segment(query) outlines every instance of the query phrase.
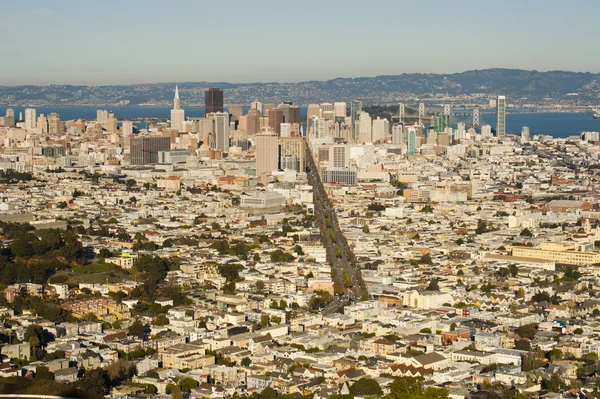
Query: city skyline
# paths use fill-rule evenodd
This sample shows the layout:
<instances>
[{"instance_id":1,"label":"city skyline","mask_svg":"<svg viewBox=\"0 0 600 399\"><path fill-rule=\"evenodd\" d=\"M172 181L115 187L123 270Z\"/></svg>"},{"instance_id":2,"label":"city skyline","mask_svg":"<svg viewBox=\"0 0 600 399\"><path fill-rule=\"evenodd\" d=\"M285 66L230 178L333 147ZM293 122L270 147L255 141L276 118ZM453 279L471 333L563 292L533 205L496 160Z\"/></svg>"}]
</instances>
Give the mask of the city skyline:
<instances>
[{"instance_id":1,"label":"city skyline","mask_svg":"<svg viewBox=\"0 0 600 399\"><path fill-rule=\"evenodd\" d=\"M582 0L577 2L580 7L565 8L559 1L518 3L510 0L501 4L482 4L468 0L459 7L446 7L439 1L429 2L427 9L427 20L409 17L421 15L423 6L385 1L367 7L350 2L333 1L322 4L313 1L275 5L265 10L253 4L233 1L225 19L200 17L224 13L220 5L184 1L179 4L180 13L177 18L165 19L167 5L157 2L126 2L80 3L66 0L52 4L54 9L39 0L4 5L5 22L0 23L0 32L9 37L0 44L0 50L12 56L0 68L0 85L38 84L116 84L183 81L290 82L348 77L372 76L415 72L444 73L494 67L548 70L599 71L600 57L594 50L594 13L580 13L581 7L594 8L592 1ZM402 15L398 23L378 23L383 15ZM90 18L107 22L98 29L90 29ZM260 51L266 43L283 51L271 52ZM181 54L186 62L176 62L167 54ZM575 19L579 22L563 29L565 19ZM208 37L200 46L197 37ZM27 20L27 30L18 22Z\"/></svg>"}]
</instances>

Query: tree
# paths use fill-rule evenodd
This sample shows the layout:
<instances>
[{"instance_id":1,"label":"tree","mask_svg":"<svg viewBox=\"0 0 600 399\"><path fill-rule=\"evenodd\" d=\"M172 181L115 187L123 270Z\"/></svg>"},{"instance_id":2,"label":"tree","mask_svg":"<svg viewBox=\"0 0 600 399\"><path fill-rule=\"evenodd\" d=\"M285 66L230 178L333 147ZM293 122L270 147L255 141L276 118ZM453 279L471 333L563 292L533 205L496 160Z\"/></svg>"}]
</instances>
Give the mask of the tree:
<instances>
[{"instance_id":1,"label":"tree","mask_svg":"<svg viewBox=\"0 0 600 399\"><path fill-rule=\"evenodd\" d=\"M83 390L92 392L98 395L102 396L106 395L110 383L108 375L106 371L100 368L90 370L86 371L83 377L79 382L79 388Z\"/></svg>"},{"instance_id":2,"label":"tree","mask_svg":"<svg viewBox=\"0 0 600 399\"><path fill-rule=\"evenodd\" d=\"M579 335L583 334L583 329L581 328L577 328L572 332L576 335Z\"/></svg>"},{"instance_id":3,"label":"tree","mask_svg":"<svg viewBox=\"0 0 600 399\"><path fill-rule=\"evenodd\" d=\"M36 369L35 375L35 379L46 380L54 380L54 373L50 372L48 368L44 366L37 366Z\"/></svg>"},{"instance_id":4,"label":"tree","mask_svg":"<svg viewBox=\"0 0 600 399\"><path fill-rule=\"evenodd\" d=\"M546 353L545 357L551 362L553 361L562 359L563 354L561 350L557 349L553 349Z\"/></svg>"},{"instance_id":5,"label":"tree","mask_svg":"<svg viewBox=\"0 0 600 399\"><path fill-rule=\"evenodd\" d=\"M426 289L428 291L438 291L440 290L437 278L430 281L430 282Z\"/></svg>"},{"instance_id":6,"label":"tree","mask_svg":"<svg viewBox=\"0 0 600 399\"><path fill-rule=\"evenodd\" d=\"M182 392L190 393L192 389L193 389L199 386L199 382L194 379L190 378L183 378L183 379L179 381L179 384Z\"/></svg>"},{"instance_id":7,"label":"tree","mask_svg":"<svg viewBox=\"0 0 600 399\"><path fill-rule=\"evenodd\" d=\"M265 285L264 281L260 280L257 280L255 284L255 289L257 293L262 293L265 287Z\"/></svg>"},{"instance_id":8,"label":"tree","mask_svg":"<svg viewBox=\"0 0 600 399\"><path fill-rule=\"evenodd\" d=\"M432 330L429 328L424 328L420 330L420 333L427 334L432 334Z\"/></svg>"},{"instance_id":9,"label":"tree","mask_svg":"<svg viewBox=\"0 0 600 399\"><path fill-rule=\"evenodd\" d=\"M245 367L246 367L250 366L251 362L251 359L247 357L245 357L241 360L240 364Z\"/></svg>"},{"instance_id":10,"label":"tree","mask_svg":"<svg viewBox=\"0 0 600 399\"><path fill-rule=\"evenodd\" d=\"M523 338L534 339L537 331L537 324L528 324L526 325L520 326L516 331L519 336L519 337Z\"/></svg>"},{"instance_id":11,"label":"tree","mask_svg":"<svg viewBox=\"0 0 600 399\"><path fill-rule=\"evenodd\" d=\"M426 254L422 256L421 255L420 262L422 264L432 265L433 263L432 259L430 254Z\"/></svg>"},{"instance_id":12,"label":"tree","mask_svg":"<svg viewBox=\"0 0 600 399\"><path fill-rule=\"evenodd\" d=\"M126 182L126 187L128 187L128 188L136 186L137 183L136 180L132 179L128 179Z\"/></svg>"},{"instance_id":13,"label":"tree","mask_svg":"<svg viewBox=\"0 0 600 399\"><path fill-rule=\"evenodd\" d=\"M566 385L565 384L562 380L558 374L552 374L549 379L544 380L542 386L546 389L551 392L557 392L562 388Z\"/></svg>"},{"instance_id":14,"label":"tree","mask_svg":"<svg viewBox=\"0 0 600 399\"><path fill-rule=\"evenodd\" d=\"M138 337L136 338L143 339L145 335L145 327L142 322L138 319L136 319L128 328L128 335Z\"/></svg>"},{"instance_id":15,"label":"tree","mask_svg":"<svg viewBox=\"0 0 600 399\"><path fill-rule=\"evenodd\" d=\"M531 347L530 341L526 339L519 339L515 344L515 348L519 350L527 351L531 351L532 348Z\"/></svg>"},{"instance_id":16,"label":"tree","mask_svg":"<svg viewBox=\"0 0 600 399\"><path fill-rule=\"evenodd\" d=\"M532 237L533 235L531 231L527 228L525 228L521 231L520 236L525 237Z\"/></svg>"},{"instance_id":17,"label":"tree","mask_svg":"<svg viewBox=\"0 0 600 399\"><path fill-rule=\"evenodd\" d=\"M383 393L379 385L375 380L367 378L361 378L349 387L351 394L358 396L378 396L383 394Z\"/></svg>"},{"instance_id":18,"label":"tree","mask_svg":"<svg viewBox=\"0 0 600 399\"><path fill-rule=\"evenodd\" d=\"M274 389L270 387L265 387L261 392L259 398L262 399L275 399L277 395L277 393Z\"/></svg>"},{"instance_id":19,"label":"tree","mask_svg":"<svg viewBox=\"0 0 600 399\"><path fill-rule=\"evenodd\" d=\"M366 225L363 225L362 232L369 235L370 231L368 224L364 224Z\"/></svg>"},{"instance_id":20,"label":"tree","mask_svg":"<svg viewBox=\"0 0 600 399\"><path fill-rule=\"evenodd\" d=\"M352 278L348 271L344 270L343 273L342 280L343 278L343 283L345 287L351 287L353 283L352 280Z\"/></svg>"},{"instance_id":21,"label":"tree","mask_svg":"<svg viewBox=\"0 0 600 399\"><path fill-rule=\"evenodd\" d=\"M118 385L132 377L136 374L136 370L135 365L131 362L124 359L118 359L117 361L112 363L108 366L107 366L106 370L111 381L112 385Z\"/></svg>"}]
</instances>

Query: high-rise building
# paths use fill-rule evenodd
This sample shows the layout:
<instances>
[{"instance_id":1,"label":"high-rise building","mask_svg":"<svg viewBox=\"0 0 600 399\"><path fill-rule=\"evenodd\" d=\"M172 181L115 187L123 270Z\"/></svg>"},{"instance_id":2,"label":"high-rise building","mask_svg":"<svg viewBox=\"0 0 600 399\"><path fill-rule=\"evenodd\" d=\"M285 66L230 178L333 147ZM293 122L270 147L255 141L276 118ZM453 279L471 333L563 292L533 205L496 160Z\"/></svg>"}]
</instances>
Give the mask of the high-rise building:
<instances>
[{"instance_id":1,"label":"high-rise building","mask_svg":"<svg viewBox=\"0 0 600 399\"><path fill-rule=\"evenodd\" d=\"M108 120L109 115L107 110L97 110L97 122L103 124Z\"/></svg>"},{"instance_id":2,"label":"high-rise building","mask_svg":"<svg viewBox=\"0 0 600 399\"><path fill-rule=\"evenodd\" d=\"M206 114L210 113L219 112L223 112L223 103L224 105L223 92L218 88L210 88L205 91Z\"/></svg>"},{"instance_id":3,"label":"high-rise building","mask_svg":"<svg viewBox=\"0 0 600 399\"><path fill-rule=\"evenodd\" d=\"M506 108L507 104L506 100L506 96L500 94L497 98L496 108L497 114L496 133L497 137L502 138L506 137Z\"/></svg>"},{"instance_id":4,"label":"high-rise building","mask_svg":"<svg viewBox=\"0 0 600 399\"><path fill-rule=\"evenodd\" d=\"M309 121L314 117L319 117L321 114L320 106L317 104L309 104L307 108L307 121Z\"/></svg>"},{"instance_id":5,"label":"high-rise building","mask_svg":"<svg viewBox=\"0 0 600 399\"><path fill-rule=\"evenodd\" d=\"M32 130L36 129L37 125L37 114L36 109L31 108L27 108L26 110L25 108L25 129L28 130Z\"/></svg>"},{"instance_id":6,"label":"high-rise building","mask_svg":"<svg viewBox=\"0 0 600 399\"><path fill-rule=\"evenodd\" d=\"M324 118L320 117L313 117L310 121L314 137L317 138L321 138L325 137L326 131L326 122Z\"/></svg>"},{"instance_id":7,"label":"high-rise building","mask_svg":"<svg viewBox=\"0 0 600 399\"><path fill-rule=\"evenodd\" d=\"M416 150L417 146L416 141L416 137L417 133L415 128L410 128L408 129L407 138L407 145L408 143L407 155L411 156L416 154Z\"/></svg>"},{"instance_id":8,"label":"high-rise building","mask_svg":"<svg viewBox=\"0 0 600 399\"><path fill-rule=\"evenodd\" d=\"M110 111L108 120L106 122L106 128L107 132L112 134L117 133L117 120L113 112L111 112Z\"/></svg>"},{"instance_id":9,"label":"high-rise building","mask_svg":"<svg viewBox=\"0 0 600 399\"><path fill-rule=\"evenodd\" d=\"M239 104L233 104L228 106L228 111L231 116L232 117L230 117L232 121L239 121L239 117L243 115L243 106Z\"/></svg>"},{"instance_id":10,"label":"high-rise building","mask_svg":"<svg viewBox=\"0 0 600 399\"><path fill-rule=\"evenodd\" d=\"M362 111L362 101L357 99L352 101L351 106L351 119L352 127L351 125L352 133L352 137L355 141L359 141L359 118Z\"/></svg>"},{"instance_id":11,"label":"high-rise building","mask_svg":"<svg viewBox=\"0 0 600 399\"><path fill-rule=\"evenodd\" d=\"M265 129L256 135L256 175L258 176L278 170L278 162L279 158L278 149L278 135L273 131L269 131Z\"/></svg>"},{"instance_id":12,"label":"high-rise building","mask_svg":"<svg viewBox=\"0 0 600 399\"><path fill-rule=\"evenodd\" d=\"M15 125L15 118L14 109L10 108L7 108L6 111L4 121L4 126L10 127L14 127Z\"/></svg>"},{"instance_id":13,"label":"high-rise building","mask_svg":"<svg viewBox=\"0 0 600 399\"><path fill-rule=\"evenodd\" d=\"M185 119L185 111L181 108L179 95L178 91L178 87L176 85L175 91L173 107L171 111L171 120L170 127L178 131L182 131L183 123Z\"/></svg>"},{"instance_id":14,"label":"high-rise building","mask_svg":"<svg viewBox=\"0 0 600 399\"><path fill-rule=\"evenodd\" d=\"M60 115L56 113L52 113L48 114L48 133L53 134L62 134L64 131L64 124L60 119Z\"/></svg>"},{"instance_id":15,"label":"high-rise building","mask_svg":"<svg viewBox=\"0 0 600 399\"><path fill-rule=\"evenodd\" d=\"M521 143L525 143L529 141L530 141L530 128L526 126L523 126L521 132Z\"/></svg>"},{"instance_id":16,"label":"high-rise building","mask_svg":"<svg viewBox=\"0 0 600 399\"><path fill-rule=\"evenodd\" d=\"M343 145L333 145L329 146L329 168L347 168L349 165L349 146L341 144Z\"/></svg>"},{"instance_id":17,"label":"high-rise building","mask_svg":"<svg viewBox=\"0 0 600 399\"><path fill-rule=\"evenodd\" d=\"M261 101L256 100L252 102L251 101L250 109L254 109L258 111L262 116L263 112L263 105Z\"/></svg>"},{"instance_id":18,"label":"high-rise building","mask_svg":"<svg viewBox=\"0 0 600 399\"><path fill-rule=\"evenodd\" d=\"M366 112L361 112L359 116L359 141L365 143L369 143L373 141L372 136L372 119L370 115Z\"/></svg>"},{"instance_id":19,"label":"high-rise building","mask_svg":"<svg viewBox=\"0 0 600 399\"><path fill-rule=\"evenodd\" d=\"M485 125L481 126L481 135L483 139L488 139L492 137L492 129L490 125Z\"/></svg>"},{"instance_id":20,"label":"high-rise building","mask_svg":"<svg viewBox=\"0 0 600 399\"><path fill-rule=\"evenodd\" d=\"M130 121L123 121L122 124L122 135L125 136L130 136L132 133L133 135L133 123Z\"/></svg>"},{"instance_id":21,"label":"high-rise building","mask_svg":"<svg viewBox=\"0 0 600 399\"><path fill-rule=\"evenodd\" d=\"M42 131L42 133L48 133L48 123L47 119L44 114L40 114L38 118L37 125L37 127L41 129Z\"/></svg>"},{"instance_id":22,"label":"high-rise building","mask_svg":"<svg viewBox=\"0 0 600 399\"><path fill-rule=\"evenodd\" d=\"M284 102L277 107L282 110L282 119L283 117L282 123L300 123L300 108L292 103L288 102Z\"/></svg>"},{"instance_id":23,"label":"high-rise building","mask_svg":"<svg viewBox=\"0 0 600 399\"><path fill-rule=\"evenodd\" d=\"M260 120L261 114L259 110L255 108L251 108L248 112L246 116L246 132L250 135L254 135L260 131ZM262 103L261 106L262 109Z\"/></svg>"},{"instance_id":24,"label":"high-rise building","mask_svg":"<svg viewBox=\"0 0 600 399\"><path fill-rule=\"evenodd\" d=\"M342 118L346 117L347 110L346 103L344 102L335 102L333 106L334 116L336 118Z\"/></svg>"},{"instance_id":25,"label":"high-rise building","mask_svg":"<svg viewBox=\"0 0 600 399\"><path fill-rule=\"evenodd\" d=\"M283 119L284 116L283 111L281 108L272 108L268 110L269 126L273 131L279 135L280 133L280 125L284 122Z\"/></svg>"},{"instance_id":26,"label":"high-rise building","mask_svg":"<svg viewBox=\"0 0 600 399\"><path fill-rule=\"evenodd\" d=\"M404 138L403 129L402 125L397 124L392 127L392 143L398 145L403 145L404 143Z\"/></svg>"},{"instance_id":27,"label":"high-rise building","mask_svg":"<svg viewBox=\"0 0 600 399\"><path fill-rule=\"evenodd\" d=\"M382 119L378 116L372 123L372 138L373 142L384 142L389 132L389 122L386 118Z\"/></svg>"},{"instance_id":28,"label":"high-rise building","mask_svg":"<svg viewBox=\"0 0 600 399\"><path fill-rule=\"evenodd\" d=\"M279 149L281 168L284 169L291 169L300 172L304 172L306 169L306 145L303 137L281 137L279 140Z\"/></svg>"},{"instance_id":29,"label":"high-rise building","mask_svg":"<svg viewBox=\"0 0 600 399\"><path fill-rule=\"evenodd\" d=\"M223 112L216 112L215 115L215 148L224 152L228 152L229 150L230 144L229 140L230 136L230 132L229 113Z\"/></svg>"},{"instance_id":30,"label":"high-rise building","mask_svg":"<svg viewBox=\"0 0 600 399\"><path fill-rule=\"evenodd\" d=\"M288 123L282 123L280 126L280 137L290 137L292 136L291 131L292 124Z\"/></svg>"},{"instance_id":31,"label":"high-rise building","mask_svg":"<svg viewBox=\"0 0 600 399\"><path fill-rule=\"evenodd\" d=\"M130 148L130 161L131 165L145 165L156 164L158 161L158 153L161 151L166 151L170 149L170 137L148 136L143 136L141 137L136 137L131 139Z\"/></svg>"}]
</instances>

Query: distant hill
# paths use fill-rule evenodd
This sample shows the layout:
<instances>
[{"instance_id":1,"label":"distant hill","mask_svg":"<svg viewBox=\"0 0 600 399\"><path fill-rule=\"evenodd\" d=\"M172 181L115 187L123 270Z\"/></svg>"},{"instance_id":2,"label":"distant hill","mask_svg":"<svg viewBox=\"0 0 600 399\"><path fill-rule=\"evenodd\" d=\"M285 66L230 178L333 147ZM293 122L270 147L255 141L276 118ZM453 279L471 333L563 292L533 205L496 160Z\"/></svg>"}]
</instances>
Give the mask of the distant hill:
<instances>
[{"instance_id":1,"label":"distant hill","mask_svg":"<svg viewBox=\"0 0 600 399\"><path fill-rule=\"evenodd\" d=\"M566 103L574 105L600 104L600 74L555 71L543 72L509 69L486 69L450 74L408 74L355 78L340 78L324 81L311 81L296 83L252 83L236 84L221 82L178 82L183 105L204 105L204 90L209 87L221 87L225 92L225 101L229 104L248 104L257 98L266 103L278 103L285 100L290 100L302 105L321 102L344 101L360 98L366 104L376 105L391 104L403 101L408 103L420 101L433 102L443 102L446 95L463 98L469 102L469 95L484 104L490 96L501 94L507 95L510 101L525 103L542 101ZM175 83L157 83L151 84L101 86L78 86L62 85L40 86L0 86L0 104L9 105L55 106L62 105L83 105L152 104L166 106L172 102Z\"/></svg>"}]
</instances>

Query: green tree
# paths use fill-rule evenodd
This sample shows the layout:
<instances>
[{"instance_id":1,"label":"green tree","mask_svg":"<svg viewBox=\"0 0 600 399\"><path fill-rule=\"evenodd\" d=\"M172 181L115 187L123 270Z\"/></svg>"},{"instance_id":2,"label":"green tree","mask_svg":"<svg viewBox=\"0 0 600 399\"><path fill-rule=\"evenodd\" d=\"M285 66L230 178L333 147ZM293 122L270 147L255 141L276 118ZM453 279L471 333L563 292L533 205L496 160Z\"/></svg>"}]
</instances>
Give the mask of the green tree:
<instances>
[{"instance_id":1,"label":"green tree","mask_svg":"<svg viewBox=\"0 0 600 399\"><path fill-rule=\"evenodd\" d=\"M366 378L361 378L349 387L351 394L358 396L378 396L383 394L383 393L379 385L375 380Z\"/></svg>"},{"instance_id":2,"label":"green tree","mask_svg":"<svg viewBox=\"0 0 600 399\"><path fill-rule=\"evenodd\" d=\"M191 390L199 386L199 382L194 379L190 378L184 378L179 381L179 384L182 392L189 393L191 392Z\"/></svg>"},{"instance_id":3,"label":"green tree","mask_svg":"<svg viewBox=\"0 0 600 399\"><path fill-rule=\"evenodd\" d=\"M241 365L245 367L246 367L250 366L251 362L251 359L247 357L244 357L240 362Z\"/></svg>"},{"instance_id":4,"label":"green tree","mask_svg":"<svg viewBox=\"0 0 600 399\"><path fill-rule=\"evenodd\" d=\"M274 389L270 387L267 387L263 389L260 394L259 399L274 399L277 397L277 393Z\"/></svg>"},{"instance_id":5,"label":"green tree","mask_svg":"<svg viewBox=\"0 0 600 399\"><path fill-rule=\"evenodd\" d=\"M345 287L352 287L353 283L352 278L348 271L344 270L343 273L342 280L343 278L343 283Z\"/></svg>"},{"instance_id":6,"label":"green tree","mask_svg":"<svg viewBox=\"0 0 600 399\"><path fill-rule=\"evenodd\" d=\"M437 278L430 281L430 282L426 289L428 291L438 291L440 290Z\"/></svg>"},{"instance_id":7,"label":"green tree","mask_svg":"<svg viewBox=\"0 0 600 399\"><path fill-rule=\"evenodd\" d=\"M35 378L37 380L54 380L54 373L50 372L48 368L44 366L38 366L36 367Z\"/></svg>"},{"instance_id":8,"label":"green tree","mask_svg":"<svg viewBox=\"0 0 600 399\"><path fill-rule=\"evenodd\" d=\"M86 371L82 379L81 378L78 385L80 389L92 392L98 395L103 396L107 394L107 391L110 385L110 381L108 375L106 371L100 368L90 370Z\"/></svg>"},{"instance_id":9,"label":"green tree","mask_svg":"<svg viewBox=\"0 0 600 399\"><path fill-rule=\"evenodd\" d=\"M136 337L140 339L143 339L145 335L145 327L143 323L138 319L136 319L128 328L128 335Z\"/></svg>"}]
</instances>

